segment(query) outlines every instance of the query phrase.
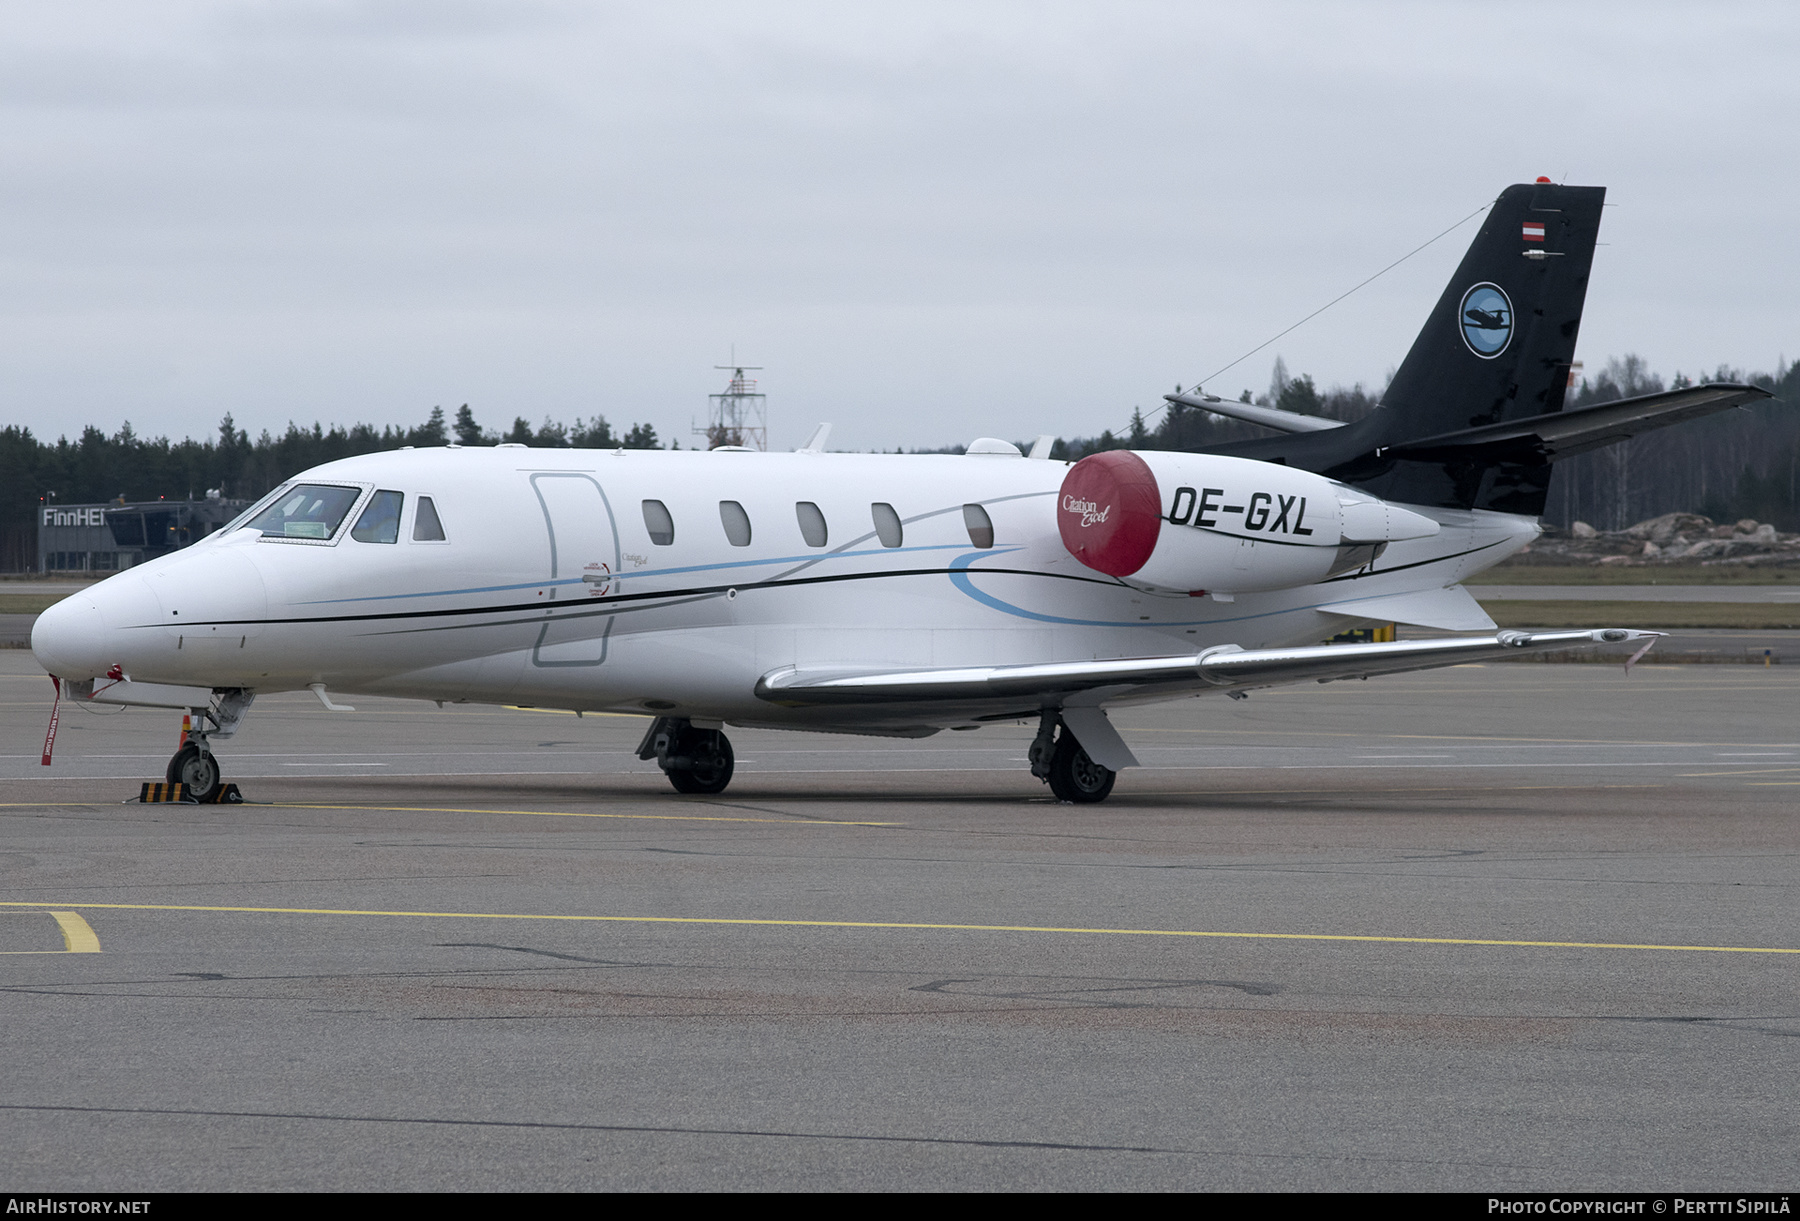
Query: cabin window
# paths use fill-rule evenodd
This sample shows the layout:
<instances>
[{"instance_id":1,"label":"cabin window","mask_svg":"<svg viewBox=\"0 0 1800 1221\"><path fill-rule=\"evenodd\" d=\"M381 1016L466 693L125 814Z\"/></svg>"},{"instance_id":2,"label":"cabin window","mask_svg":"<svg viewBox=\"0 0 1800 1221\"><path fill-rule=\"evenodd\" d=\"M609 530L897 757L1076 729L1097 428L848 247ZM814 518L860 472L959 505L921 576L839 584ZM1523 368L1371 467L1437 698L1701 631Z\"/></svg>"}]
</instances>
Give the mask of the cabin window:
<instances>
[{"instance_id":1,"label":"cabin window","mask_svg":"<svg viewBox=\"0 0 1800 1221\"><path fill-rule=\"evenodd\" d=\"M645 525L653 544L659 546L673 545L674 537L674 525L671 515L662 501L649 499L642 501L642 509Z\"/></svg>"},{"instance_id":2,"label":"cabin window","mask_svg":"<svg viewBox=\"0 0 1800 1221\"><path fill-rule=\"evenodd\" d=\"M883 547L896 548L902 546L903 534L901 519L891 504L876 502L871 505L872 518L879 541Z\"/></svg>"},{"instance_id":3,"label":"cabin window","mask_svg":"<svg viewBox=\"0 0 1800 1221\"><path fill-rule=\"evenodd\" d=\"M403 495L396 491L382 490L375 493L352 529L351 537L359 542L392 544L397 542Z\"/></svg>"},{"instance_id":4,"label":"cabin window","mask_svg":"<svg viewBox=\"0 0 1800 1221\"><path fill-rule=\"evenodd\" d=\"M994 541L994 529L990 518L982 505L972 503L963 505L963 516L971 543L976 547L982 549L992 548Z\"/></svg>"},{"instance_id":5,"label":"cabin window","mask_svg":"<svg viewBox=\"0 0 1800 1221\"><path fill-rule=\"evenodd\" d=\"M431 497L427 496L420 496L417 501L412 537L414 541L446 541L446 537L442 524Z\"/></svg>"},{"instance_id":6,"label":"cabin window","mask_svg":"<svg viewBox=\"0 0 1800 1221\"><path fill-rule=\"evenodd\" d=\"M821 548L827 546L828 532L826 520L819 506L812 502L798 502L795 507L798 524L804 541L808 547Z\"/></svg>"},{"instance_id":7,"label":"cabin window","mask_svg":"<svg viewBox=\"0 0 1800 1221\"><path fill-rule=\"evenodd\" d=\"M742 505L735 501L720 501L719 506L720 515L726 538L733 547L746 547L750 545L752 538L751 522Z\"/></svg>"},{"instance_id":8,"label":"cabin window","mask_svg":"<svg viewBox=\"0 0 1800 1221\"><path fill-rule=\"evenodd\" d=\"M299 484L288 489L245 526L262 532L265 537L319 541L329 540L361 495L360 488L329 485Z\"/></svg>"}]
</instances>

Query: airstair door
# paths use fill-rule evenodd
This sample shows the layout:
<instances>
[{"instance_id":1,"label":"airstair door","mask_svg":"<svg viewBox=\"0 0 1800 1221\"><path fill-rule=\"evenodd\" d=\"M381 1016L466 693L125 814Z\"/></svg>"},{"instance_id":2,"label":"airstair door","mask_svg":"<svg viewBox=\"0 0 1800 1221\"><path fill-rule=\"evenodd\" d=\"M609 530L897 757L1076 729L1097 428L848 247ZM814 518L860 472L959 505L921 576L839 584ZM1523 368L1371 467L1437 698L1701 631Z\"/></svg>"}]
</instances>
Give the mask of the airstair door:
<instances>
[{"instance_id":1,"label":"airstair door","mask_svg":"<svg viewBox=\"0 0 1800 1221\"><path fill-rule=\"evenodd\" d=\"M586 472L537 472L529 478L542 510L548 538L552 599L532 653L532 665L543 668L600 666L605 660L613 621L606 595L618 593L620 542L608 500L597 478Z\"/></svg>"}]
</instances>

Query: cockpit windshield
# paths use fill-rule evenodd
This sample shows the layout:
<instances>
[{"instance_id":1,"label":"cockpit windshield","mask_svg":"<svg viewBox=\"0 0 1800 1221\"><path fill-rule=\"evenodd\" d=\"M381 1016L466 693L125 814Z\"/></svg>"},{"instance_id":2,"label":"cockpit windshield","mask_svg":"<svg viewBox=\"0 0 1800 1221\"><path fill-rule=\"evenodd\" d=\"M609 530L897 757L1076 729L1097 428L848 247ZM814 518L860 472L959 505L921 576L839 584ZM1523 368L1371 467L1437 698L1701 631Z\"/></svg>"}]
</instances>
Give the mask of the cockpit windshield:
<instances>
[{"instance_id":1,"label":"cockpit windshield","mask_svg":"<svg viewBox=\"0 0 1800 1221\"><path fill-rule=\"evenodd\" d=\"M331 485L297 484L287 489L271 504L244 526L261 531L264 537L321 541L330 539L361 494L360 488Z\"/></svg>"}]
</instances>

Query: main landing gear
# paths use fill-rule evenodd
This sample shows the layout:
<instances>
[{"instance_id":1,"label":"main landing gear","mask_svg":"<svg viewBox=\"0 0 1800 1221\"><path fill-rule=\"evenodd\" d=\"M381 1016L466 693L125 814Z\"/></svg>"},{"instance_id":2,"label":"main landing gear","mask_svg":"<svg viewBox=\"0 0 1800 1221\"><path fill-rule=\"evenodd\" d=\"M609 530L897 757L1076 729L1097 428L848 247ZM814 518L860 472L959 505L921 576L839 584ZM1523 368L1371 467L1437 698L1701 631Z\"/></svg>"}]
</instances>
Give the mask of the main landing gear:
<instances>
[{"instance_id":1,"label":"main landing gear","mask_svg":"<svg viewBox=\"0 0 1800 1221\"><path fill-rule=\"evenodd\" d=\"M732 778L734 763L733 750L717 722L695 722L682 717L660 717L652 721L637 751L639 759L656 761L678 793L715 795L724 791ZM1117 772L1094 761L1064 723L1059 710L1047 709L1042 714L1038 733L1029 750L1032 774L1047 782L1053 794L1061 801L1076 804L1093 804L1104 800L1112 792Z\"/></svg>"},{"instance_id":2,"label":"main landing gear","mask_svg":"<svg viewBox=\"0 0 1800 1221\"><path fill-rule=\"evenodd\" d=\"M693 794L716 794L725 790L733 774L734 758L730 742L714 721L710 727L699 727L686 718L662 717L654 720L639 746L638 757L645 760L654 759L678 792Z\"/></svg>"},{"instance_id":3,"label":"main landing gear","mask_svg":"<svg viewBox=\"0 0 1800 1221\"><path fill-rule=\"evenodd\" d=\"M228 738L235 733L254 698L254 693L240 689L221 691L212 707L190 709L191 724L183 744L170 760L164 777L171 784L181 784L184 798L203 803L214 800L223 786L222 774L217 759L210 750L209 739L213 737Z\"/></svg>"},{"instance_id":4,"label":"main landing gear","mask_svg":"<svg viewBox=\"0 0 1800 1221\"><path fill-rule=\"evenodd\" d=\"M1058 711L1047 709L1042 713L1038 733L1028 752L1032 774L1047 782L1058 800L1075 804L1088 804L1101 802L1111 793L1117 773L1094 762L1062 721Z\"/></svg>"}]
</instances>

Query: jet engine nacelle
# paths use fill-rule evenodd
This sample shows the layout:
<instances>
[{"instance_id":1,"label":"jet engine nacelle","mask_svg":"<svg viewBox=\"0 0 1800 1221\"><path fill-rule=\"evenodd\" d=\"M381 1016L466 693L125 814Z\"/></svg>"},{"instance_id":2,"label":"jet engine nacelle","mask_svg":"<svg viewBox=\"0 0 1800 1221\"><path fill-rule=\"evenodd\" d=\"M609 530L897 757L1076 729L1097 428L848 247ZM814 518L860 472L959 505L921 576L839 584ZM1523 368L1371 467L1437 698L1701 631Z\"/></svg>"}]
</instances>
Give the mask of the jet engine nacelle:
<instances>
[{"instance_id":1,"label":"jet engine nacelle","mask_svg":"<svg viewBox=\"0 0 1800 1221\"><path fill-rule=\"evenodd\" d=\"M1063 544L1083 565L1134 584L1171 592L1255 592L1303 586L1372 562L1389 542L1436 535L1440 527L1435 521L1319 475L1281 465L1234 457L1151 451L1108 451L1086 457L1071 467L1060 489L1057 518Z\"/></svg>"}]
</instances>

